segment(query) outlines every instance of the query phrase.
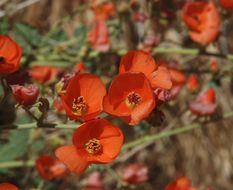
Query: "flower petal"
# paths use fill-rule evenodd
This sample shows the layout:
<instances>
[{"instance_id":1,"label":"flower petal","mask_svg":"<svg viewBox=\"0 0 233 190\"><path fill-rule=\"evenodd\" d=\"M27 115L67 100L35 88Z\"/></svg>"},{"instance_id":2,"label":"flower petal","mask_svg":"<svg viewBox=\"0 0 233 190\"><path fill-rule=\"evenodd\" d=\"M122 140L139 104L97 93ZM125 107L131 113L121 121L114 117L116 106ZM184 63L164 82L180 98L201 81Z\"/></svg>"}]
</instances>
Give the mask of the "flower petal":
<instances>
[{"instance_id":1,"label":"flower petal","mask_svg":"<svg viewBox=\"0 0 233 190\"><path fill-rule=\"evenodd\" d=\"M58 159L64 163L71 171L78 175L80 175L89 165L88 161L87 161L86 157L82 157L84 156L78 154L77 151L76 147L72 145L66 145L68 146L63 146L58 148L55 153Z\"/></svg>"}]
</instances>

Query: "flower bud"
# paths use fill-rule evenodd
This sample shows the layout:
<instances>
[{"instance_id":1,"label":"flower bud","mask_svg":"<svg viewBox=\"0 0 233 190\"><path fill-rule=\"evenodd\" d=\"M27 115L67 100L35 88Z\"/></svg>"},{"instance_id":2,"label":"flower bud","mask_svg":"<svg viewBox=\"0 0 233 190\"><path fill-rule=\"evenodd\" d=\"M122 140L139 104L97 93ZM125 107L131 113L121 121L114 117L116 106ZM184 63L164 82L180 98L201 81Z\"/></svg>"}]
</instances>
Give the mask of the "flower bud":
<instances>
[{"instance_id":1,"label":"flower bud","mask_svg":"<svg viewBox=\"0 0 233 190\"><path fill-rule=\"evenodd\" d=\"M31 85L25 86L17 85L13 85L11 86L13 95L18 104L28 106L33 105L36 101L39 94L39 88L35 86Z\"/></svg>"}]
</instances>

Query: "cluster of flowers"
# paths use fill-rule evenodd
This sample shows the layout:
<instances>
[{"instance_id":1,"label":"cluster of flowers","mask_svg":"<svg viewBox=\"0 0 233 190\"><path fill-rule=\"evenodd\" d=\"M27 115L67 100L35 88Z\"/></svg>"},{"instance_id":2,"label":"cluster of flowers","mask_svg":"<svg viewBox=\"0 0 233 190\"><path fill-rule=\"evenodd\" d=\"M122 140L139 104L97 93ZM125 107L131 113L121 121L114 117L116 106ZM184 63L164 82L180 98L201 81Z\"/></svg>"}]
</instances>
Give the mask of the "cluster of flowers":
<instances>
[{"instance_id":1,"label":"cluster of flowers","mask_svg":"<svg viewBox=\"0 0 233 190\"><path fill-rule=\"evenodd\" d=\"M50 180L54 178L63 176L68 173L65 165L73 172L79 175L91 164L104 164L112 162L119 154L123 143L124 137L123 133L119 127L104 119L94 119L103 111L113 116L120 118L130 125L136 125L142 120L148 117L156 107L159 101L164 102L173 99L186 80L184 74L175 68L169 67L163 62L156 64L152 56L148 53L138 50L130 51L122 57L119 68L119 73L113 80L107 93L103 82L96 76L92 74L77 72L72 75L65 75L56 87L61 100L62 106L70 120L81 120L86 122L76 129L73 135L73 141L72 145L62 146L56 150L56 156L60 161L56 160L48 156L43 156L38 159L36 163L37 169L40 175L45 179ZM0 53L1 57L0 72L0 76L4 77L18 70L22 51L18 44L6 36L0 36ZM190 110L198 115L205 115L212 114L216 109L214 89L209 89L208 91L199 95L194 103L190 104ZM30 106L36 103L39 94L39 88L33 85L24 86L22 85L12 85L12 92L18 104L25 106ZM30 76L37 82L42 83L54 78L60 71L52 67L45 67L35 66L29 72ZM195 90L197 85L197 80L195 76L191 76L188 83L191 90ZM75 70L79 71L83 70L83 65L79 64Z\"/></svg>"},{"instance_id":2,"label":"cluster of flowers","mask_svg":"<svg viewBox=\"0 0 233 190\"><path fill-rule=\"evenodd\" d=\"M189 35L192 40L197 43L202 45L206 45L216 40L220 32L221 22L219 11L216 4L211 1L206 2L204 1L195 2L189 1L182 1L182 3L177 3L180 1L175 1L178 7L182 7L182 18L184 22L187 26L189 30ZM106 26L106 22L110 16L114 16L116 12L113 4L109 2L99 3L98 4L96 0L92 0L92 10L94 14L92 28L89 34L88 40L92 48L104 52L109 50L111 44L109 36L108 28ZM139 24L139 27L144 27L143 25L149 18L144 13L139 11L140 4L138 0L131 0L130 5L133 11L133 15L132 19L134 22ZM144 39L143 45L143 49L150 51L153 46L159 43L160 37L155 35L152 31L152 34L147 34ZM221 6L228 11L233 10L233 0L218 0ZM162 7L165 15L172 19L176 15L172 12L167 10L166 7Z\"/></svg>"},{"instance_id":3,"label":"cluster of flowers","mask_svg":"<svg viewBox=\"0 0 233 190\"><path fill-rule=\"evenodd\" d=\"M100 164L104 164L113 161L120 152L123 141L123 134L121 130L105 119L94 119L103 111L117 117L119 117L130 125L138 124L141 120L149 116L156 105L157 100L154 91L160 89L161 92L157 93L158 96L165 90L171 89L172 83L169 71L163 66L157 66L151 56L147 53L140 51L129 51L121 60L119 73L112 82L107 93L103 82L96 76L92 74L82 73L78 73L69 79L68 85L61 88L61 102L68 116L72 120L81 120L86 121L73 133L73 144L61 147L56 150L56 155L74 173L79 174L88 167L91 163Z\"/></svg>"}]
</instances>

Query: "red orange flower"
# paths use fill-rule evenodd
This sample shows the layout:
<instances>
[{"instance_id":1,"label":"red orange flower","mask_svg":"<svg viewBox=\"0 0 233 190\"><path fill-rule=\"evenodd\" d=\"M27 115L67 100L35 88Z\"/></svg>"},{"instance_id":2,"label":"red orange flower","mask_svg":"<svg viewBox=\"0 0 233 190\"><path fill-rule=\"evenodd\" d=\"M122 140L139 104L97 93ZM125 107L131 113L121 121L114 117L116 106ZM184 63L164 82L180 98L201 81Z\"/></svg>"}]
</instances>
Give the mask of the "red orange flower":
<instances>
[{"instance_id":1,"label":"red orange flower","mask_svg":"<svg viewBox=\"0 0 233 190\"><path fill-rule=\"evenodd\" d=\"M52 179L63 177L68 174L68 171L66 167L63 163L56 159L50 156L44 155L42 156L40 156L36 161L36 168L39 174L43 179L48 180L54 180Z\"/></svg>"},{"instance_id":2,"label":"red orange flower","mask_svg":"<svg viewBox=\"0 0 233 190\"><path fill-rule=\"evenodd\" d=\"M22 50L20 46L10 38L6 36L0 35L0 76L9 74L14 72L18 70L20 66L20 59L22 54Z\"/></svg>"},{"instance_id":3,"label":"red orange flower","mask_svg":"<svg viewBox=\"0 0 233 190\"><path fill-rule=\"evenodd\" d=\"M55 88L55 90L59 96L64 95L66 93L66 89L71 79L77 74L79 74L78 72L76 73L68 73L64 74L64 75L58 83L56 83Z\"/></svg>"},{"instance_id":4,"label":"red orange flower","mask_svg":"<svg viewBox=\"0 0 233 190\"><path fill-rule=\"evenodd\" d=\"M220 70L219 69L218 63L216 59L211 59L210 65L210 69L212 73L216 73Z\"/></svg>"},{"instance_id":5,"label":"red orange flower","mask_svg":"<svg viewBox=\"0 0 233 190\"><path fill-rule=\"evenodd\" d=\"M220 0L220 3L223 8L231 10L233 9L233 0Z\"/></svg>"},{"instance_id":6,"label":"red orange flower","mask_svg":"<svg viewBox=\"0 0 233 190\"><path fill-rule=\"evenodd\" d=\"M108 29L106 25L106 21L102 19L95 19L93 23L92 28L88 35L88 41L90 45L92 48L101 52L105 52L109 50L110 49L110 45L109 34Z\"/></svg>"},{"instance_id":7,"label":"red orange flower","mask_svg":"<svg viewBox=\"0 0 233 190\"><path fill-rule=\"evenodd\" d=\"M118 75L112 82L109 89L108 94L104 99L104 111L115 116L121 117L123 119L130 125L134 125L138 123L149 115L154 108L156 103L155 102L153 91L149 82L143 73L124 73Z\"/></svg>"},{"instance_id":8,"label":"red orange flower","mask_svg":"<svg viewBox=\"0 0 233 190\"><path fill-rule=\"evenodd\" d=\"M95 0L92 0L92 4L91 7L95 15L95 18L107 20L105 19L108 19L110 15L114 16L116 14L114 5L110 2L107 2L99 3Z\"/></svg>"},{"instance_id":9,"label":"red orange flower","mask_svg":"<svg viewBox=\"0 0 233 190\"><path fill-rule=\"evenodd\" d=\"M124 169L123 176L123 180L126 181L131 184L137 184L142 183L148 180L148 168L145 164L141 163L134 163L136 164L131 164L127 167Z\"/></svg>"},{"instance_id":10,"label":"red orange flower","mask_svg":"<svg viewBox=\"0 0 233 190\"><path fill-rule=\"evenodd\" d=\"M182 14L183 19L186 24L191 31L189 33L190 37L196 42L201 44L204 45L208 44L214 41L217 37L219 33L220 27L220 17L217 9L215 5L211 1L209 2L187 2L183 9Z\"/></svg>"},{"instance_id":11,"label":"red orange flower","mask_svg":"<svg viewBox=\"0 0 233 190\"><path fill-rule=\"evenodd\" d=\"M0 186L0 190L19 190L19 188L12 184L6 183L1 183Z\"/></svg>"},{"instance_id":12,"label":"red orange flower","mask_svg":"<svg viewBox=\"0 0 233 190\"><path fill-rule=\"evenodd\" d=\"M187 81L187 87L190 92L193 92L197 90L199 86L197 76L194 74L190 75L190 76Z\"/></svg>"},{"instance_id":13,"label":"red orange flower","mask_svg":"<svg viewBox=\"0 0 233 190\"><path fill-rule=\"evenodd\" d=\"M75 72L83 72L85 70L85 66L84 63L81 62L81 63L76 64L74 68Z\"/></svg>"},{"instance_id":14,"label":"red orange flower","mask_svg":"<svg viewBox=\"0 0 233 190\"><path fill-rule=\"evenodd\" d=\"M60 99L56 99L55 101L54 99L54 105L53 103L55 110L59 113L65 113L65 110Z\"/></svg>"},{"instance_id":15,"label":"red orange flower","mask_svg":"<svg viewBox=\"0 0 233 190\"><path fill-rule=\"evenodd\" d=\"M196 99L192 102L190 103L189 108L193 114L195 114L199 116L208 116L214 114L217 110L217 106L215 98L215 91L211 88L206 91L207 92L201 93L200 93Z\"/></svg>"},{"instance_id":16,"label":"red orange flower","mask_svg":"<svg viewBox=\"0 0 233 190\"><path fill-rule=\"evenodd\" d=\"M86 122L77 128L73 135L73 144L61 147L56 150L56 155L70 170L78 175L82 173L89 165L94 163L97 164L104 164L112 162L118 155L121 149L123 142L124 137L122 131L117 127L108 121L103 119L97 119Z\"/></svg>"},{"instance_id":17,"label":"red orange flower","mask_svg":"<svg viewBox=\"0 0 233 190\"><path fill-rule=\"evenodd\" d=\"M161 37L158 35L153 34L149 34L145 36L143 43L143 50L147 52L151 52L151 49L155 46L160 43Z\"/></svg>"},{"instance_id":18,"label":"red orange flower","mask_svg":"<svg viewBox=\"0 0 233 190\"><path fill-rule=\"evenodd\" d=\"M39 88L35 86L31 85L25 86L17 85L13 85L11 86L13 95L18 104L27 106L32 105L35 103L38 97L39 93Z\"/></svg>"},{"instance_id":19,"label":"red orange flower","mask_svg":"<svg viewBox=\"0 0 233 190\"><path fill-rule=\"evenodd\" d=\"M191 182L191 180L185 177L182 177L178 178L174 181L168 184L165 188L165 190L197 190L196 188L192 187Z\"/></svg>"},{"instance_id":20,"label":"red orange flower","mask_svg":"<svg viewBox=\"0 0 233 190\"><path fill-rule=\"evenodd\" d=\"M142 73L149 79L151 84L153 88L157 88L170 89L172 86L172 84L169 72L164 66L157 66L152 56L148 53L143 51L137 50L133 51L130 51L121 58L120 66L119 69L119 73L131 72Z\"/></svg>"},{"instance_id":21,"label":"red orange flower","mask_svg":"<svg viewBox=\"0 0 233 190\"><path fill-rule=\"evenodd\" d=\"M29 74L32 78L34 80L39 83L43 84L43 83L51 81L55 79L59 71L58 69L50 66L34 66L29 70Z\"/></svg>"},{"instance_id":22,"label":"red orange flower","mask_svg":"<svg viewBox=\"0 0 233 190\"><path fill-rule=\"evenodd\" d=\"M184 73L177 69L171 68L169 68L169 70L171 77L172 83L175 85L184 85L186 82L186 75L185 77Z\"/></svg>"},{"instance_id":23,"label":"red orange flower","mask_svg":"<svg viewBox=\"0 0 233 190\"><path fill-rule=\"evenodd\" d=\"M92 74L86 74L82 73L84 74L79 74L74 76L70 81L67 87L65 95L61 97L64 109L66 110L66 112L70 119L74 120L78 119L85 120L89 120L97 116L103 110L102 101L103 103L103 98L106 94L106 90L104 85L102 81L96 76Z\"/></svg>"}]
</instances>

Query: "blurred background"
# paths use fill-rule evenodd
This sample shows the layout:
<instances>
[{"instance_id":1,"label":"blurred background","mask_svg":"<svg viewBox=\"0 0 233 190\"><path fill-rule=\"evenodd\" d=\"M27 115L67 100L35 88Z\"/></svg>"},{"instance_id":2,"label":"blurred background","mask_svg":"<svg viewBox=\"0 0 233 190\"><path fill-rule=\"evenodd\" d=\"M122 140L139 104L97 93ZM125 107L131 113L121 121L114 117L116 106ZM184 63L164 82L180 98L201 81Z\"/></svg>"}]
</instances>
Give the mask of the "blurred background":
<instances>
[{"instance_id":1,"label":"blurred background","mask_svg":"<svg viewBox=\"0 0 233 190\"><path fill-rule=\"evenodd\" d=\"M210 87L215 89L218 107L217 116L233 112L233 66L231 61L222 56L232 52L233 44L232 37L233 21L232 12L223 10L218 1L214 1L221 16L221 31L217 40L206 47L204 51L213 52L212 54L198 54L195 50L202 50L203 47L193 42L188 35L188 30L181 18L181 10L186 0L116 0L110 1L98 0L94 1L82 0L0 0L0 33L10 36L18 42L23 49L23 56L21 60L21 72L12 78L18 82L21 78L23 83L30 83L34 81L27 75L27 70L36 65L48 65L58 68L62 71L72 71L76 64L83 63L85 67L85 71L99 75L107 86L117 73L121 56L129 50L136 49L141 49L151 52L157 63L166 63L169 67L178 69L187 79L191 74L197 75L199 86L196 93L190 93L185 81L174 99L158 108L163 114L157 114L135 126L131 127L116 119L110 119L125 131L125 142L129 142L145 135L187 126L194 122L200 123L202 127L188 132L151 142L146 142L121 154L119 160L111 166L119 178L123 175L124 168L132 163L144 163L148 168L148 179L143 184L120 186L116 184L120 182L103 167L99 166L94 166L80 177L72 175L58 180L44 182L38 175L33 165L35 159L42 154L53 154L56 147L69 143L72 135L72 129L47 129L1 130L0 137L0 182L10 182L26 189L53 189L71 190L84 188L83 184L92 170L100 171L104 189L130 189L163 190L166 185L177 177L185 175L192 180L193 186L200 190L228 190L233 190L233 137L232 118L225 120L217 119L213 121L211 117L196 117L189 110L189 103L196 97L198 93ZM0 127L12 127L13 123L18 124L24 124L34 122L22 109L16 109L13 98L9 95L6 101L0 107ZM93 29L98 12L95 7L103 3L112 3L113 8L105 10L106 27L99 26ZM46 84L37 84L43 91L43 96L50 100L54 90L54 86L60 79L59 73L54 80ZM58 121L72 123L62 114L55 110L51 102L46 120L53 122ZM14 164L14 161L29 161L27 166ZM217 73L210 69L213 61L217 62Z\"/></svg>"}]
</instances>

